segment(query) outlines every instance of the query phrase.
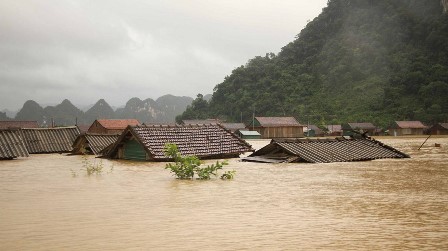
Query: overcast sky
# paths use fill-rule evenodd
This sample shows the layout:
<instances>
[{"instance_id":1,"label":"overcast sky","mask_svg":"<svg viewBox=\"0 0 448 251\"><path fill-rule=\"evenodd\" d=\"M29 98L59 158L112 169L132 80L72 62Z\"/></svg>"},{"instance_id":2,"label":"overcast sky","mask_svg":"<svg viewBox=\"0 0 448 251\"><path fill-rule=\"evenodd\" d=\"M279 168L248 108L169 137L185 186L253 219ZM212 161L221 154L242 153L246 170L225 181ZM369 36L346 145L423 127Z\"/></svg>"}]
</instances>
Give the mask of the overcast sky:
<instances>
[{"instance_id":1,"label":"overcast sky","mask_svg":"<svg viewBox=\"0 0 448 251\"><path fill-rule=\"evenodd\" d=\"M250 59L271 52L278 53L283 46L294 40L307 23L317 17L326 6L327 0L158 0L0 0L0 109L19 110L25 101L31 99L41 104L59 103L66 97L76 105L86 105L94 103L102 97L111 105L120 106L133 97L155 99L166 94L195 97L199 93L208 94L235 68L245 64Z\"/></svg>"}]
</instances>

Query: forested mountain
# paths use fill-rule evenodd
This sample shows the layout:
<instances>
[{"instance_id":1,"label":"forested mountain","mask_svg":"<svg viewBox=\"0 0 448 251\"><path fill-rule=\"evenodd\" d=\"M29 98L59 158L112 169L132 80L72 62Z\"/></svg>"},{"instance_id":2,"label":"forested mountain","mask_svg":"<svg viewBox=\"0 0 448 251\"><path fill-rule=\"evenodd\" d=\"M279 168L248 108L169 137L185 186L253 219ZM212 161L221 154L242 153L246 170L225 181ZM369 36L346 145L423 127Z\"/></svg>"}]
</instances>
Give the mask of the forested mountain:
<instances>
[{"instance_id":1,"label":"forested mountain","mask_svg":"<svg viewBox=\"0 0 448 251\"><path fill-rule=\"evenodd\" d=\"M33 100L28 100L17 114L14 120L36 120L41 126L51 126L53 122L58 126L73 125L76 123L81 125L86 124L91 124L94 120L99 118L104 119L125 119L134 118L138 120L142 123L174 123L175 117L185 111L186 107L191 104L194 98L188 97L181 97L170 95L166 95L159 98L155 101L149 98L142 101L138 98L133 98L129 100L124 108L120 108L114 111L112 107L103 99L98 100L91 108L84 112L79 109L66 99L60 104L43 108ZM0 120L9 120L5 113L0 113Z\"/></svg>"},{"instance_id":2,"label":"forested mountain","mask_svg":"<svg viewBox=\"0 0 448 251\"><path fill-rule=\"evenodd\" d=\"M248 121L254 112L258 116L296 116L302 123L309 119L316 124L369 121L384 126L395 120L421 120L428 123L448 121L448 15L444 11L446 1L434 0L329 0L328 5L319 16L309 23L292 42L283 47L278 55L271 53L253 58L245 65L237 68L219 84L215 87L212 99L204 104L201 94L178 120L193 117L216 117L230 121L239 121L242 113L243 120Z\"/></svg>"}]
</instances>

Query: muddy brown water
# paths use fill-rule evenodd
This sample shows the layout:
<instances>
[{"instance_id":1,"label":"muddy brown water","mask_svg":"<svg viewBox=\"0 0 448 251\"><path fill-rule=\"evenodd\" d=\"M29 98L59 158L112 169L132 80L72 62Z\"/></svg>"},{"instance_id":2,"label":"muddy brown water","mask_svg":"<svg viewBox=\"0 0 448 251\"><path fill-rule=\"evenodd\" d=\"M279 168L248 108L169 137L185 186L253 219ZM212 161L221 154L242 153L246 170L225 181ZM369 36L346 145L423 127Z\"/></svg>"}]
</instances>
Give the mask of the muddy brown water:
<instances>
[{"instance_id":1,"label":"muddy brown water","mask_svg":"<svg viewBox=\"0 0 448 251\"><path fill-rule=\"evenodd\" d=\"M165 163L156 163L103 160L103 174L87 176L82 167L82 157L47 154L0 162L0 250L411 250L448 250L448 138L430 138L421 151L416 150L426 138L379 138L383 142L411 155L411 159L391 159L362 162L321 164L267 164L240 162L233 158L224 170L236 170L235 180L184 181L175 179L164 167ZM256 149L269 141L249 141ZM89 161L99 161L90 157Z\"/></svg>"}]
</instances>

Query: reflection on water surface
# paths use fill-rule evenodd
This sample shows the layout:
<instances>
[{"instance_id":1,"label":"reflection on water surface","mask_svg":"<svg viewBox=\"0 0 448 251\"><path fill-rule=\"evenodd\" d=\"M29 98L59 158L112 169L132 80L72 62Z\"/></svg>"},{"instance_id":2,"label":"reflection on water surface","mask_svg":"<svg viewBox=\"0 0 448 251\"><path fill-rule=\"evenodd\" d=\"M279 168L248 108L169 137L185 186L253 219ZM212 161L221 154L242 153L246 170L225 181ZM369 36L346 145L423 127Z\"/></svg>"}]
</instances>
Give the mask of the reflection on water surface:
<instances>
[{"instance_id":1,"label":"reflection on water surface","mask_svg":"<svg viewBox=\"0 0 448 251\"><path fill-rule=\"evenodd\" d=\"M338 250L392 249L396 250L423 249L448 250L448 138L430 138L421 151L417 150L425 138L383 138L383 142L411 155L411 159L381 160L366 162L320 164L266 164L243 162L233 159L224 170L236 170L235 180L189 181L175 180L164 167L164 163L152 163L103 160L104 172L98 176L87 176L79 170L82 166L82 156L45 155L34 155L29 158L0 162L0 250L198 250L313 250L317 249ZM269 141L249 141L257 149ZM72 177L72 171L78 173L76 177ZM433 147L438 142L442 147Z\"/></svg>"}]
</instances>

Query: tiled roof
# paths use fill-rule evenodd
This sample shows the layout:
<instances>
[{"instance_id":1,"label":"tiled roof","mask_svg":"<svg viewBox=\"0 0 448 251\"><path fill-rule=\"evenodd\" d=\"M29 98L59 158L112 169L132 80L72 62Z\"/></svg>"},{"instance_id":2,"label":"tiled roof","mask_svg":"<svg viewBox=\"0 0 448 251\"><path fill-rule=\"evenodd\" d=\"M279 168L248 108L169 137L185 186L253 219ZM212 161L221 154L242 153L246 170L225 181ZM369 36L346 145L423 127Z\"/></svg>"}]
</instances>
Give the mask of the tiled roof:
<instances>
[{"instance_id":1,"label":"tiled roof","mask_svg":"<svg viewBox=\"0 0 448 251\"><path fill-rule=\"evenodd\" d=\"M356 129L371 130L376 129L376 125L375 127L372 123L348 123L349 127L352 129Z\"/></svg>"},{"instance_id":2,"label":"tiled roof","mask_svg":"<svg viewBox=\"0 0 448 251\"><path fill-rule=\"evenodd\" d=\"M134 119L97 119L98 123L100 123L104 128L114 130L112 129L119 130L124 130L127 126L132 125L130 126L135 126L140 124L138 120Z\"/></svg>"},{"instance_id":3,"label":"tiled roof","mask_svg":"<svg viewBox=\"0 0 448 251\"><path fill-rule=\"evenodd\" d=\"M10 120L12 121L0 121L0 129L26 128L39 128L39 125L37 121L16 121Z\"/></svg>"},{"instance_id":4,"label":"tiled roof","mask_svg":"<svg viewBox=\"0 0 448 251\"><path fill-rule=\"evenodd\" d=\"M72 149L72 145L76 138L80 133L78 127L75 126L71 127L47 128L30 128L18 130L21 136L29 153L55 153L70 152Z\"/></svg>"},{"instance_id":5,"label":"tiled roof","mask_svg":"<svg viewBox=\"0 0 448 251\"><path fill-rule=\"evenodd\" d=\"M255 117L255 119L259 122L262 127L272 127L291 126L301 126L299 122L293 117Z\"/></svg>"},{"instance_id":6,"label":"tiled roof","mask_svg":"<svg viewBox=\"0 0 448 251\"><path fill-rule=\"evenodd\" d=\"M116 149L116 147L129 131L136 136L146 149L151 156L153 160L166 160L167 158L164 153L165 144L170 143L176 144L181 154L185 156L194 155L200 158L211 158L232 155L236 155L253 150L249 144L218 124L210 124L206 125L189 125L167 126L162 125L146 126L131 126L127 128L111 150L109 155L113 155Z\"/></svg>"},{"instance_id":7,"label":"tiled roof","mask_svg":"<svg viewBox=\"0 0 448 251\"><path fill-rule=\"evenodd\" d=\"M427 127L421 122L419 121L395 121L396 125L397 123L398 128L407 129L423 129Z\"/></svg>"},{"instance_id":8,"label":"tiled roof","mask_svg":"<svg viewBox=\"0 0 448 251\"><path fill-rule=\"evenodd\" d=\"M373 139L363 138L359 139L351 138L349 139L341 137L333 139L304 139L272 140L270 144L262 148L251 155L245 160L248 161L273 162L300 162L319 163L342 162L371 160L385 158L408 158L409 156L393 148ZM263 161L264 158L268 161Z\"/></svg>"},{"instance_id":9,"label":"tiled roof","mask_svg":"<svg viewBox=\"0 0 448 251\"><path fill-rule=\"evenodd\" d=\"M107 147L116 142L119 137L120 137L120 134L104 134L84 133L86 134L81 134L78 136L73 144L73 152L76 153L80 152L81 148L83 148L87 146L92 150L93 154L97 155L101 155L101 151L102 151Z\"/></svg>"},{"instance_id":10,"label":"tiled roof","mask_svg":"<svg viewBox=\"0 0 448 251\"><path fill-rule=\"evenodd\" d=\"M18 132L18 130L0 130L0 159L8 159L20 157L28 157L29 155L24 143Z\"/></svg>"}]
</instances>

